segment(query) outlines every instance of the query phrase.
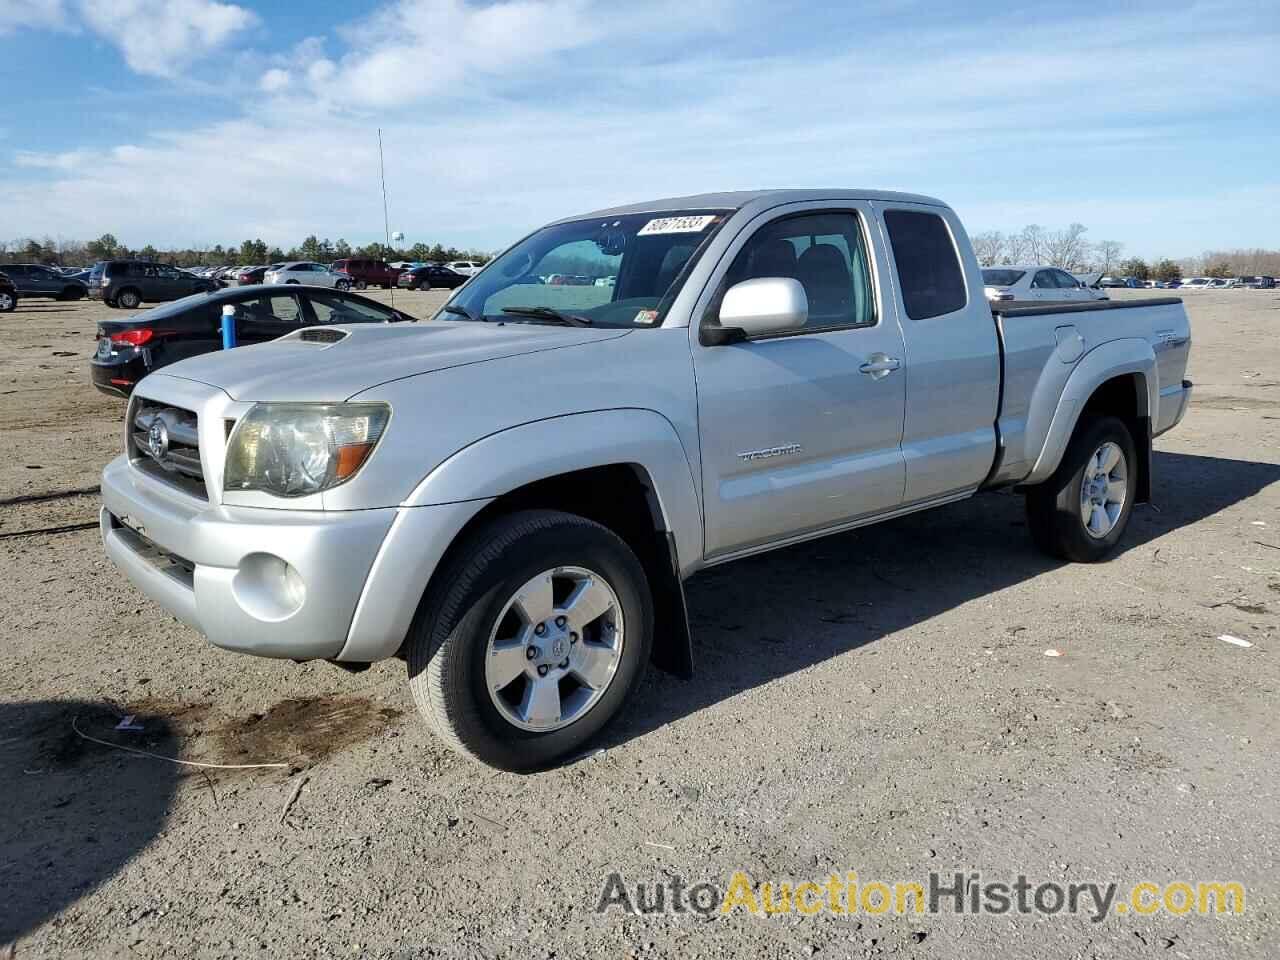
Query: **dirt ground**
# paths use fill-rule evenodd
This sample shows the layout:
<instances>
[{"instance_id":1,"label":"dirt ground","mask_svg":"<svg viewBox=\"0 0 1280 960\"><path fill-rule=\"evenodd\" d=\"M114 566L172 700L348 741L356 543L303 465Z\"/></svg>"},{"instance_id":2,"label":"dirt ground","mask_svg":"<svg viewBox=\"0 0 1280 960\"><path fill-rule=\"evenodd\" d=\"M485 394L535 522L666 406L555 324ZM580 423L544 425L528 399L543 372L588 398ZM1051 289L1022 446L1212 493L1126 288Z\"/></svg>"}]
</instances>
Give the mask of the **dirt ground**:
<instances>
[{"instance_id":1,"label":"dirt ground","mask_svg":"<svg viewBox=\"0 0 1280 960\"><path fill-rule=\"evenodd\" d=\"M86 382L94 321L104 306L33 301L0 318L6 357L0 369L0 804L0 943L17 940L17 957L826 957L987 958L1270 957L1280 949L1280 722L1280 290L1190 294L1196 398L1181 428L1157 441L1154 506L1137 509L1123 553L1102 566L1064 566L1045 559L1028 543L1019 496L995 495L719 568L688 584L698 675L688 682L651 672L635 708L592 756L546 774L525 777L496 773L449 754L416 718L399 661L353 676L324 664L295 665L222 653L148 603L104 558L94 523L98 504L91 488L122 442L122 402L97 394ZM736 869L759 881L822 880L831 872L890 882L978 872L982 881L1162 883L1236 880L1248 891L1243 917L957 915L661 915L595 910L611 872L628 885L711 882L723 891ZM167 755L216 763L286 762L286 768L200 772L82 740L77 732ZM397 302L425 315L441 294L397 294ZM138 715L143 733L112 732L123 713Z\"/></svg>"}]
</instances>

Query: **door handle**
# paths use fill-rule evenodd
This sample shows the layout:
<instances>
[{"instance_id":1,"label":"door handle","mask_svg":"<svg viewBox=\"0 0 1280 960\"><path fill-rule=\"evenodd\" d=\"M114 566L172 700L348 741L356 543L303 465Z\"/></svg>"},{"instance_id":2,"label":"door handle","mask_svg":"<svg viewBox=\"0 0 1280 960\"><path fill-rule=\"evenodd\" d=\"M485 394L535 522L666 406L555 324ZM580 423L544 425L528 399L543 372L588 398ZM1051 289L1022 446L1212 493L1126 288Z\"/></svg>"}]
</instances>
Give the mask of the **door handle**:
<instances>
[{"instance_id":1,"label":"door handle","mask_svg":"<svg viewBox=\"0 0 1280 960\"><path fill-rule=\"evenodd\" d=\"M886 355L877 353L872 355L868 360L859 367L860 372L876 379L882 379L890 373L899 369L902 362L897 358L890 357Z\"/></svg>"}]
</instances>

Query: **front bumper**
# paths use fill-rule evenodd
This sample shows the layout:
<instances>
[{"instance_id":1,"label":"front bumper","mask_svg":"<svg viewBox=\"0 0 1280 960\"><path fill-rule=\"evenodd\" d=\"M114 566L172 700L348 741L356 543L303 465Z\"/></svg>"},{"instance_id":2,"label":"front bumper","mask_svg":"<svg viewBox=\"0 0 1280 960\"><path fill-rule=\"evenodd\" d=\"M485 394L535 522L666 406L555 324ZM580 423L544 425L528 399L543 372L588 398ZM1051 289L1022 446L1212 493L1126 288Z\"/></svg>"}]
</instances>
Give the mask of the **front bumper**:
<instances>
[{"instance_id":1,"label":"front bumper","mask_svg":"<svg viewBox=\"0 0 1280 960\"><path fill-rule=\"evenodd\" d=\"M102 477L101 533L108 555L147 596L222 648L263 656L298 659L335 658L342 652L370 570L397 513L397 508L340 512L296 511L223 506L201 500L135 470L123 455L107 466Z\"/></svg>"}]
</instances>

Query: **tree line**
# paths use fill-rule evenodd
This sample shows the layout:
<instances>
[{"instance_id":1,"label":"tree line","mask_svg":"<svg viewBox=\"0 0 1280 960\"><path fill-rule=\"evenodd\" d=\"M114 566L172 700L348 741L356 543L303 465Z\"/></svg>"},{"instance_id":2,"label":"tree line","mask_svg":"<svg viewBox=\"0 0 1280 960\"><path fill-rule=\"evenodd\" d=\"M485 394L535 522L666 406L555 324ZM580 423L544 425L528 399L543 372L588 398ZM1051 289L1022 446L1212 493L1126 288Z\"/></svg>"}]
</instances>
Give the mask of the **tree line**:
<instances>
[{"instance_id":1,"label":"tree line","mask_svg":"<svg viewBox=\"0 0 1280 960\"><path fill-rule=\"evenodd\" d=\"M1124 243L1113 240L1091 241L1086 238L1087 226L1075 222L1064 229L1051 230L1033 223L1016 232L984 231L970 237L980 266L1030 263L1055 266L1074 273L1098 272L1103 274L1166 281L1189 276L1229 277L1265 275L1280 276L1280 251L1257 248L1213 251L1178 260L1162 258L1150 263L1138 257L1123 257ZM488 261L493 255L488 252L420 242L408 247L395 247L379 242L353 247L344 238L332 241L311 235L287 250L266 244L262 239L245 240L236 245L160 250L149 244L135 250L108 233L88 242L26 238L11 242L0 241L0 259L64 266L87 265L103 259L137 258L179 266L248 266L302 259L324 263L355 256L394 261Z\"/></svg>"},{"instance_id":2,"label":"tree line","mask_svg":"<svg viewBox=\"0 0 1280 960\"><path fill-rule=\"evenodd\" d=\"M141 259L178 266L251 266L294 260L306 260L326 263L350 257L365 257L390 261L447 261L462 260L487 262L493 255L486 252L420 242L408 247L395 247L379 242L353 247L344 238L333 241L310 235L298 245L285 250L278 246L270 246L260 239L246 240L237 245L162 250L148 244L140 248L133 248L121 242L110 232L86 242L27 238L8 243L0 240L0 258L60 266L79 266L110 259Z\"/></svg>"},{"instance_id":3,"label":"tree line","mask_svg":"<svg viewBox=\"0 0 1280 960\"><path fill-rule=\"evenodd\" d=\"M980 265L1030 264L1055 266L1073 273L1097 273L1114 276L1130 276L1143 280L1168 281L1190 276L1227 277L1267 275L1280 277L1280 250L1246 249L1207 251L1200 256L1179 259L1161 258L1150 262L1136 256L1124 257L1124 243L1113 240L1091 241L1086 238L1087 227L1077 222L1064 229L1050 230L1038 225L1029 225L1017 232L987 231L976 234L971 238Z\"/></svg>"}]
</instances>

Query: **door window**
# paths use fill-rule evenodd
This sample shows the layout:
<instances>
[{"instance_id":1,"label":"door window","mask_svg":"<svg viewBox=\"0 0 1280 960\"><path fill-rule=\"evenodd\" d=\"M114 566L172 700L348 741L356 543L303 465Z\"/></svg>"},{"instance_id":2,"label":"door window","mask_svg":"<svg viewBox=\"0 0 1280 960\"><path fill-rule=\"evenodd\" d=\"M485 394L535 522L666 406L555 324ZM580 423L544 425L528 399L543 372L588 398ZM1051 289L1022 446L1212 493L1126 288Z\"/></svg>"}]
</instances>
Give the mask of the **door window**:
<instances>
[{"instance_id":1,"label":"door window","mask_svg":"<svg viewBox=\"0 0 1280 960\"><path fill-rule=\"evenodd\" d=\"M1074 277L1062 270L1054 270L1052 273L1057 283L1057 286L1062 289L1078 289L1081 285Z\"/></svg>"},{"instance_id":2,"label":"door window","mask_svg":"<svg viewBox=\"0 0 1280 960\"><path fill-rule=\"evenodd\" d=\"M853 213L840 212L795 216L772 222L759 229L739 252L726 276L724 289L746 280L773 277L797 279L804 288L808 302L807 330L875 325L877 318L866 245L859 218Z\"/></svg>"},{"instance_id":3,"label":"door window","mask_svg":"<svg viewBox=\"0 0 1280 960\"><path fill-rule=\"evenodd\" d=\"M336 295L320 292L312 292L307 295L317 323L324 324L361 322L386 322L398 320L399 316L391 309L360 301L346 299Z\"/></svg>"},{"instance_id":4,"label":"door window","mask_svg":"<svg viewBox=\"0 0 1280 960\"><path fill-rule=\"evenodd\" d=\"M963 273L950 232L944 220L936 214L904 210L885 211L884 218L897 269L905 309L909 319L920 320L951 313L963 308L968 301Z\"/></svg>"},{"instance_id":5,"label":"door window","mask_svg":"<svg viewBox=\"0 0 1280 960\"><path fill-rule=\"evenodd\" d=\"M297 326L301 321L301 311L297 299L287 294L271 294L252 298L235 303L237 322L292 324Z\"/></svg>"},{"instance_id":6,"label":"door window","mask_svg":"<svg viewBox=\"0 0 1280 960\"><path fill-rule=\"evenodd\" d=\"M1054 279L1051 271L1043 270L1036 273L1030 286L1034 289L1053 289L1057 287L1057 283Z\"/></svg>"}]
</instances>

